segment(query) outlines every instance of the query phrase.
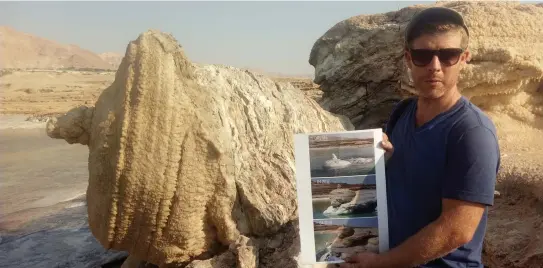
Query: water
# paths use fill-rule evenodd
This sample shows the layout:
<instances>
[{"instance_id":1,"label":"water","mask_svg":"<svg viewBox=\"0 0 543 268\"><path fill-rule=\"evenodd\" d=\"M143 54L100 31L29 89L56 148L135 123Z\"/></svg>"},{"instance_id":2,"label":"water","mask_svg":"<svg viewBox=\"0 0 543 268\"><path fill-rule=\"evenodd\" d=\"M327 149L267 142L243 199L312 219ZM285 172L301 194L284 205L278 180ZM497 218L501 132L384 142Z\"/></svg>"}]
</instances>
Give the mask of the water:
<instances>
[{"instance_id":1,"label":"water","mask_svg":"<svg viewBox=\"0 0 543 268\"><path fill-rule=\"evenodd\" d=\"M313 219L320 219L327 218L323 213L330 205L331 202L329 200L323 199L325 200L313 200Z\"/></svg>"},{"instance_id":2,"label":"water","mask_svg":"<svg viewBox=\"0 0 543 268\"><path fill-rule=\"evenodd\" d=\"M349 218L345 218L323 219L316 219L315 218L314 223L326 225L335 225L353 227L369 227L378 228L378 217L376 216L374 217L367 217Z\"/></svg>"},{"instance_id":3,"label":"water","mask_svg":"<svg viewBox=\"0 0 543 268\"><path fill-rule=\"evenodd\" d=\"M47 123L43 122L36 122L26 121L26 119L30 116L28 115L0 115L0 130L9 129L33 129L40 128L44 129Z\"/></svg>"},{"instance_id":4,"label":"water","mask_svg":"<svg viewBox=\"0 0 543 268\"><path fill-rule=\"evenodd\" d=\"M338 232L334 232L326 231L324 232L314 232L315 244L315 250L316 254L319 254L319 252L323 252L326 248L327 243L329 246L335 239L339 234Z\"/></svg>"},{"instance_id":5,"label":"water","mask_svg":"<svg viewBox=\"0 0 543 268\"><path fill-rule=\"evenodd\" d=\"M311 177L326 177L345 176L364 175L375 174L375 163L351 165L345 168L332 170L326 170L323 166L326 160L333 159L333 153L338 158L343 160L351 158L374 158L374 149L370 146L344 146L340 147L318 148L310 149L310 159Z\"/></svg>"},{"instance_id":6,"label":"water","mask_svg":"<svg viewBox=\"0 0 543 268\"><path fill-rule=\"evenodd\" d=\"M369 213L351 213L347 215L332 215L328 216L322 213L332 204L329 200L325 199L315 199L317 200L313 200L313 219L317 219L346 218L366 217L370 217L377 216L377 212Z\"/></svg>"},{"instance_id":7,"label":"water","mask_svg":"<svg viewBox=\"0 0 543 268\"><path fill-rule=\"evenodd\" d=\"M16 129L0 129L0 171L2 178L0 184L0 222L6 221L10 214L36 208L48 207L75 198L85 193L88 183L88 147L81 145L70 145L65 140L52 139L47 136L43 128L32 128Z\"/></svg>"},{"instance_id":8,"label":"water","mask_svg":"<svg viewBox=\"0 0 543 268\"><path fill-rule=\"evenodd\" d=\"M23 121L24 116L14 117L1 116L0 135L0 267L27 268L75 267L93 268L126 257L126 253L104 249L92 235L88 227L85 192L88 184L88 147L81 145L71 145L64 141L49 138L45 133L44 124Z\"/></svg>"},{"instance_id":9,"label":"water","mask_svg":"<svg viewBox=\"0 0 543 268\"><path fill-rule=\"evenodd\" d=\"M375 185L376 183L376 175L372 174L372 175L351 176L339 177L333 177L327 178L323 177L317 178L312 178L312 182L323 183L337 184L339 183L346 184L350 184L357 185L355 184Z\"/></svg>"}]
</instances>

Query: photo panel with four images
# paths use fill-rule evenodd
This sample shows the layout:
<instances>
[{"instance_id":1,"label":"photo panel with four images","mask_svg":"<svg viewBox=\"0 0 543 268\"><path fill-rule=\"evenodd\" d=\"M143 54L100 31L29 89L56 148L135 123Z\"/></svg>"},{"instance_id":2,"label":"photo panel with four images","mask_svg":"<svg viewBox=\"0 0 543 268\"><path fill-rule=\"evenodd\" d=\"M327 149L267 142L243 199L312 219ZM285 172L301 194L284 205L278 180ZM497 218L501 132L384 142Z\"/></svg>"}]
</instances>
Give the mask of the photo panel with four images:
<instances>
[{"instance_id":1,"label":"photo panel with four images","mask_svg":"<svg viewBox=\"0 0 543 268\"><path fill-rule=\"evenodd\" d=\"M366 251L378 253L379 249L376 184L374 138L374 132L352 132L336 134L318 134L309 136L309 156L311 180L311 192L313 212L313 224L316 262L333 262L342 261L351 256Z\"/></svg>"}]
</instances>

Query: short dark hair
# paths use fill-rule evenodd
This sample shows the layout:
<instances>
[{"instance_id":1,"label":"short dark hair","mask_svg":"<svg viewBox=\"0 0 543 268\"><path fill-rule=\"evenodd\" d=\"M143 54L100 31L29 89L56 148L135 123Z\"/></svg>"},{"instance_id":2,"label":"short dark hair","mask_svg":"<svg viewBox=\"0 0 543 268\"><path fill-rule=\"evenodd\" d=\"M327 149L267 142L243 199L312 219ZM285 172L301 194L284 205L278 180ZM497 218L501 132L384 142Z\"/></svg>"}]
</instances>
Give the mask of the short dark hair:
<instances>
[{"instance_id":1,"label":"short dark hair","mask_svg":"<svg viewBox=\"0 0 543 268\"><path fill-rule=\"evenodd\" d=\"M430 7L418 12L410 21L405 30L405 45L408 49L414 39L424 34L434 34L455 31L459 31L462 35L462 39L461 44L463 49L467 48L469 40L469 32L467 27L461 14L456 11L455 10L443 7Z\"/></svg>"},{"instance_id":2,"label":"short dark hair","mask_svg":"<svg viewBox=\"0 0 543 268\"><path fill-rule=\"evenodd\" d=\"M408 39L407 38L406 43L407 48L411 47L413 40L425 34L430 35L449 32L458 32L461 36L461 48L466 49L468 45L469 41L469 37L463 27L457 24L444 22L445 23L429 23L421 25L412 29Z\"/></svg>"}]
</instances>

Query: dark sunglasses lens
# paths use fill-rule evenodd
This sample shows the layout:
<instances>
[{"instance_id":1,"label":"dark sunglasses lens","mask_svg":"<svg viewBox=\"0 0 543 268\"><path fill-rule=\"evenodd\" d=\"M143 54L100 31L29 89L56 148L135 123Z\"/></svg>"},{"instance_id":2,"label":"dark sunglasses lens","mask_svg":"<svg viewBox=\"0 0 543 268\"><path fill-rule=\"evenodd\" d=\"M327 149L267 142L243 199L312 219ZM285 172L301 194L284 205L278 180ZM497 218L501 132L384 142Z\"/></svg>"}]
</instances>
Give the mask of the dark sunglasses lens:
<instances>
[{"instance_id":1,"label":"dark sunglasses lens","mask_svg":"<svg viewBox=\"0 0 543 268\"><path fill-rule=\"evenodd\" d=\"M413 64L417 65L418 66L424 66L428 64L432 61L434 55L434 51L430 50L426 50L420 49L418 50L412 50L411 53Z\"/></svg>"},{"instance_id":2,"label":"dark sunglasses lens","mask_svg":"<svg viewBox=\"0 0 543 268\"><path fill-rule=\"evenodd\" d=\"M456 64L459 60L462 53L462 50L458 49L444 49L440 51L440 53L439 57L441 62L446 65L450 66Z\"/></svg>"},{"instance_id":3,"label":"dark sunglasses lens","mask_svg":"<svg viewBox=\"0 0 543 268\"><path fill-rule=\"evenodd\" d=\"M442 49L438 51L433 50L421 49L417 49L411 50L411 55L413 63L417 66L426 66L432 61L433 57L437 54L439 59L441 63L447 66L452 66L458 62L462 53L462 49L451 48L449 49Z\"/></svg>"}]
</instances>

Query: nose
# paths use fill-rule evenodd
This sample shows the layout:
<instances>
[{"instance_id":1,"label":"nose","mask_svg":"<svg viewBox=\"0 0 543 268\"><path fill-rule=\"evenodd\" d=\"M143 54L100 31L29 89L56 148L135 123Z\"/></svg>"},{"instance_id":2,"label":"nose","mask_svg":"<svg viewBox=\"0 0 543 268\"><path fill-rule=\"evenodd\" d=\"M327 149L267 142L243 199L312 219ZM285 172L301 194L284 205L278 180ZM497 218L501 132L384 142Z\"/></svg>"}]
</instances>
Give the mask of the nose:
<instances>
[{"instance_id":1,"label":"nose","mask_svg":"<svg viewBox=\"0 0 543 268\"><path fill-rule=\"evenodd\" d=\"M432 59L432 60L428 66L429 70L434 72L436 71L440 71L441 69L441 65L439 59L437 55L434 55Z\"/></svg>"}]
</instances>

